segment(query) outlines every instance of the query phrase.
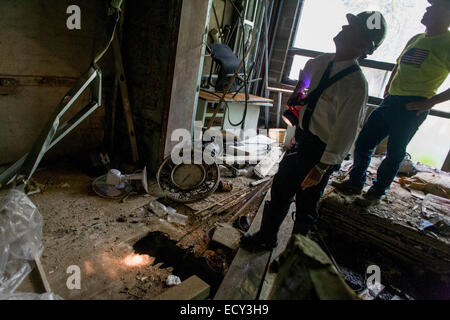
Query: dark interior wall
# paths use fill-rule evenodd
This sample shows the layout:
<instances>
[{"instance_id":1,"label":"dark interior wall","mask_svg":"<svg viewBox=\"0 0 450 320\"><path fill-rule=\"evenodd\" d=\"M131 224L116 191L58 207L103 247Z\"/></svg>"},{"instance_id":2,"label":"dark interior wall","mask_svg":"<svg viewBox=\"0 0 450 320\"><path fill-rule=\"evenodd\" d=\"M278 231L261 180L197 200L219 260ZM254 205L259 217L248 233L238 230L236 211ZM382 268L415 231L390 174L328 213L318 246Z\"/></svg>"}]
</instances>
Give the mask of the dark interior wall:
<instances>
[{"instance_id":1,"label":"dark interior wall","mask_svg":"<svg viewBox=\"0 0 450 320\"><path fill-rule=\"evenodd\" d=\"M106 25L108 20L104 0L0 0L0 78L11 78L18 82L18 86L7 95L0 95L0 165L14 162L30 149L54 108L80 75L88 69L94 56L105 44L108 32ZM100 108L49 152L45 159L78 154L84 150L102 143L104 128L104 109ZM69 16L66 12L68 6L76 4L81 8L81 30L69 30L66 26L66 21ZM112 63L108 54L100 64L105 78L109 77ZM89 91L73 107L70 115L81 109L89 101Z\"/></svg>"},{"instance_id":2,"label":"dark interior wall","mask_svg":"<svg viewBox=\"0 0 450 320\"><path fill-rule=\"evenodd\" d=\"M298 16L302 3L302 1L294 0L283 0L281 10L280 19L278 23L278 29L275 37L272 58L269 65L269 81L273 83L282 83L283 73L287 57L288 50L293 38L295 35L296 20Z\"/></svg>"},{"instance_id":3,"label":"dark interior wall","mask_svg":"<svg viewBox=\"0 0 450 320\"><path fill-rule=\"evenodd\" d=\"M296 21L300 12L303 0L280 0L281 10L277 31L274 37L273 49L271 59L269 65L269 86L293 90L294 86L283 83L283 79L285 67L288 58L289 60L288 51L289 47L295 34ZM272 92L269 98L274 99L274 107L270 109L269 122L269 127L275 127L276 123L278 98L278 93ZM286 110L286 105L290 95L283 92L281 106L281 113ZM282 120L280 120L280 127L285 128L286 126ZM277 23L274 20L273 23Z\"/></svg>"},{"instance_id":4,"label":"dark interior wall","mask_svg":"<svg viewBox=\"0 0 450 320\"><path fill-rule=\"evenodd\" d=\"M135 128L141 161L147 165L150 171L156 171L163 152L173 79L182 1L178 0L154 0L150 1L134 0L128 0L126 4L122 49L124 58L124 62L132 108L135 119ZM125 122L121 120L120 146L125 153L130 153L128 138L126 134Z\"/></svg>"}]
</instances>

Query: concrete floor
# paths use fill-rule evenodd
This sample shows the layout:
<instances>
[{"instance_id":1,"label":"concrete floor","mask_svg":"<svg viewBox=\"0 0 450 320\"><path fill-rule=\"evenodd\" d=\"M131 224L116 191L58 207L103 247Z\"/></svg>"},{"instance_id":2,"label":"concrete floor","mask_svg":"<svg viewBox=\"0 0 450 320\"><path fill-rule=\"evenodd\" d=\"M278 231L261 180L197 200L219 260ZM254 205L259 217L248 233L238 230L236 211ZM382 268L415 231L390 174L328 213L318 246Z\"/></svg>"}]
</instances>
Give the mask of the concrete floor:
<instances>
[{"instance_id":1,"label":"concrete floor","mask_svg":"<svg viewBox=\"0 0 450 320\"><path fill-rule=\"evenodd\" d=\"M192 226L180 226L160 219L148 210L148 203L160 197L161 193L155 182L150 182L150 195L132 195L124 202L100 198L91 189L92 179L68 164L44 168L33 176L34 181L41 185L42 193L31 195L30 199L35 203L44 219L43 240L44 251L41 259L52 290L65 299L80 299L84 300L99 299L151 299L167 289L166 280L173 270L171 266L161 267L162 263L153 264L155 257L147 257L140 266L130 266L127 260L135 255L133 245L150 232L159 231L172 240L181 239ZM208 249L209 239L207 235L208 225L182 240L180 245L197 254L202 254ZM37 272L33 272L22 284L16 292L44 292ZM67 273L69 266L78 266L81 271L81 289L69 290L66 282L73 273ZM208 205L217 199L229 195L217 192L208 199L192 204L193 212ZM233 184L243 186L254 180L242 177L233 180ZM4 196L7 191L1 190L0 197Z\"/></svg>"}]
</instances>

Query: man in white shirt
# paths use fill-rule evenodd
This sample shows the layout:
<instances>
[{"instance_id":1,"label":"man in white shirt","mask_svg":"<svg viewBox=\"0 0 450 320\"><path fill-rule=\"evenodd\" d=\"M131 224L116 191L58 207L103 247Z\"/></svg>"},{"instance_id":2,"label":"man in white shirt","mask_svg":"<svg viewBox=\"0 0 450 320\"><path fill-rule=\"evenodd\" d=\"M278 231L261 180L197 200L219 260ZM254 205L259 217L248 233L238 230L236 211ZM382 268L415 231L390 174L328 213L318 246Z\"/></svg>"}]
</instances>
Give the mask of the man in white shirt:
<instances>
[{"instance_id":1,"label":"man in white shirt","mask_svg":"<svg viewBox=\"0 0 450 320\"><path fill-rule=\"evenodd\" d=\"M363 12L357 15L347 14L348 25L343 26L342 31L334 38L336 54L323 54L314 59L309 60L300 74L300 78L293 95L289 98L289 104L298 105L294 101L300 98L304 89L309 88L305 106L301 108L299 115L300 134L297 143L297 152L290 154L283 159L275 176L271 191L271 200L265 203L260 231L254 234L245 234L241 240L241 247L253 251L276 248L278 230L288 211L292 197L296 194L296 215L293 233L306 234L318 218L317 207L321 196L331 174L341 163L348 154L355 139L358 128L362 123L368 95L368 87L367 82L356 60L372 53L384 40L386 29L386 22L380 12Z\"/></svg>"}]
</instances>

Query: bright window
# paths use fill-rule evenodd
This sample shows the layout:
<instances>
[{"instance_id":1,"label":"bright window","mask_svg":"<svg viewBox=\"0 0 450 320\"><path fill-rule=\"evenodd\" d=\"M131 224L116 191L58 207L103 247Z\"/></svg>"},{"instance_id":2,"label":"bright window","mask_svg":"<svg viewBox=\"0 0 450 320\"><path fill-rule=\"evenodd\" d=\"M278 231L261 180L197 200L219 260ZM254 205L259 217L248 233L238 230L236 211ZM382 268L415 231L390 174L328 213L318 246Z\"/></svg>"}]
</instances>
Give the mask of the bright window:
<instances>
[{"instance_id":1,"label":"bright window","mask_svg":"<svg viewBox=\"0 0 450 320\"><path fill-rule=\"evenodd\" d=\"M293 46L321 52L333 52L335 49L333 39L340 31L343 25L347 25L346 14L349 13L356 14L363 11L367 11L376 10L381 12L385 18L388 26L387 34L384 42L369 59L374 60L394 63L411 37L419 33L423 33L426 29L420 22L424 13L429 4L427 0L321 0L304 0L304 3Z\"/></svg>"},{"instance_id":2,"label":"bright window","mask_svg":"<svg viewBox=\"0 0 450 320\"><path fill-rule=\"evenodd\" d=\"M334 52L335 48L333 39L340 31L343 25L347 25L346 13L356 14L363 11L371 11L376 10L382 12L388 26L387 34L384 43L367 59L394 64L410 38L419 33L423 33L426 29L420 22L429 4L427 0L313 0L304 0L295 36L292 43L292 48L302 49L320 52ZM439 168L443 165L450 147L450 121L439 117L429 116L409 145L408 150L414 160ZM392 72L384 70L362 67L369 84L369 95L373 97L382 98L385 87ZM286 76L291 80L298 80L299 72L310 58L295 53L292 59L292 64L288 66ZM450 112L450 101L434 107L435 109ZM442 92L450 87L450 77L447 80L437 92Z\"/></svg>"}]
</instances>

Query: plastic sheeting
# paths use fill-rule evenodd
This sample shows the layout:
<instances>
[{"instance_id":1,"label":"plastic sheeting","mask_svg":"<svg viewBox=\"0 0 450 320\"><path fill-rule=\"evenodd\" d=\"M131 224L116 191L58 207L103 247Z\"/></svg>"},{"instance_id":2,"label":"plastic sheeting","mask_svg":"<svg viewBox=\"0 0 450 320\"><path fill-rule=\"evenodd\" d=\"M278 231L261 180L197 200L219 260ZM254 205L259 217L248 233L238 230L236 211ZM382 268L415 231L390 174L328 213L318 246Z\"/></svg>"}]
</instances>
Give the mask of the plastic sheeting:
<instances>
[{"instance_id":1,"label":"plastic sheeting","mask_svg":"<svg viewBox=\"0 0 450 320\"><path fill-rule=\"evenodd\" d=\"M62 298L57 295L53 293L45 293L41 294L31 293L18 293L6 295L0 293L0 300L63 300Z\"/></svg>"},{"instance_id":2,"label":"plastic sheeting","mask_svg":"<svg viewBox=\"0 0 450 320\"><path fill-rule=\"evenodd\" d=\"M15 291L32 270L32 267L29 262L34 260L36 255L40 257L42 250L42 236L43 220L37 208L24 192L17 190L11 190L7 196L0 203L0 299L14 300L23 299L39 300L46 299L52 299L56 297L54 294L50 293L40 295L31 293L15 293Z\"/></svg>"}]
</instances>

